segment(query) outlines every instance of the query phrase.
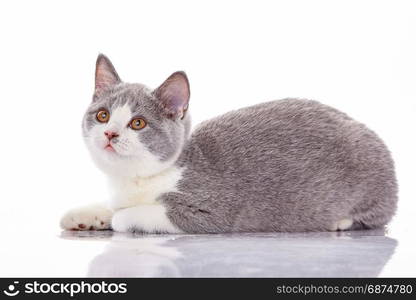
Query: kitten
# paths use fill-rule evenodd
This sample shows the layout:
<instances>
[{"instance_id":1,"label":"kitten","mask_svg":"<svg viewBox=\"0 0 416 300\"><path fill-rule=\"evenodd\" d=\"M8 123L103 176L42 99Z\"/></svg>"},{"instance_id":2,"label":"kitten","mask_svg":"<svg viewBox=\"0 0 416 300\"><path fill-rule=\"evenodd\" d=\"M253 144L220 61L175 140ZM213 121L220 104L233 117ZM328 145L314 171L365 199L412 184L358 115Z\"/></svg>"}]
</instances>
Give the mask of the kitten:
<instances>
[{"instance_id":1,"label":"kitten","mask_svg":"<svg viewBox=\"0 0 416 300\"><path fill-rule=\"evenodd\" d=\"M396 209L397 189L393 161L387 148L375 133L341 112L315 101L295 99L286 99L264 103L230 112L202 123L190 134L190 116L187 110L190 96L189 82L184 72L175 72L154 91L143 85L122 82L108 58L99 54L96 65L94 96L82 122L84 139L94 161L109 177L113 192L108 205L95 205L70 211L62 218L61 225L64 229L84 230L109 229L122 232L172 233L273 232L331 231L381 227L389 222Z\"/></svg>"}]
</instances>

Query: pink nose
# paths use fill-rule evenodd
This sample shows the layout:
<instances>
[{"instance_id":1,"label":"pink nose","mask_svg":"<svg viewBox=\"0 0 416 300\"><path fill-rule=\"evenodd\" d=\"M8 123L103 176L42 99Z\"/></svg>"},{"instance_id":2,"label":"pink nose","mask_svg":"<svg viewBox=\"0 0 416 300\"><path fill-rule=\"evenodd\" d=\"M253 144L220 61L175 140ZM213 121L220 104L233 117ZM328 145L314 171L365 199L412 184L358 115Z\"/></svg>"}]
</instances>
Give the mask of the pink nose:
<instances>
[{"instance_id":1,"label":"pink nose","mask_svg":"<svg viewBox=\"0 0 416 300\"><path fill-rule=\"evenodd\" d=\"M105 136L109 139L107 140L110 140L114 138L119 136L119 134L115 132L111 131L106 131L104 132Z\"/></svg>"}]
</instances>

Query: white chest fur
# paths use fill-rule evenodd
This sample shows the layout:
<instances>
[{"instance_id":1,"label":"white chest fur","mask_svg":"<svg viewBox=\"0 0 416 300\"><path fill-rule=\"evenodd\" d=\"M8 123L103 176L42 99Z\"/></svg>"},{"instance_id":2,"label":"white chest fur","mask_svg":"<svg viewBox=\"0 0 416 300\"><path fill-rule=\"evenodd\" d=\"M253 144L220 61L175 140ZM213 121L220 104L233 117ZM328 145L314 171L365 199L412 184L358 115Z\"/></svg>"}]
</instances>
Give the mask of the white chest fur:
<instances>
[{"instance_id":1,"label":"white chest fur","mask_svg":"<svg viewBox=\"0 0 416 300\"><path fill-rule=\"evenodd\" d=\"M156 175L148 177L132 178L111 178L112 196L110 200L110 206L115 210L136 206L140 204L156 204L159 197L165 193L177 191L177 182L182 178L182 169L175 167L171 167Z\"/></svg>"}]
</instances>

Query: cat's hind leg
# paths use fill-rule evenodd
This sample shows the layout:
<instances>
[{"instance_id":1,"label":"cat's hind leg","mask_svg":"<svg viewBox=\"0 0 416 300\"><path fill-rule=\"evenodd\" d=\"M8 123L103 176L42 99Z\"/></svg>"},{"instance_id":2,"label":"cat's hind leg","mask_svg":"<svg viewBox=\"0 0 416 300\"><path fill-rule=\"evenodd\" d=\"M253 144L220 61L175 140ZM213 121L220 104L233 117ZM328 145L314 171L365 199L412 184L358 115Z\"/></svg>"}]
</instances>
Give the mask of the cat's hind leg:
<instances>
[{"instance_id":1,"label":"cat's hind leg","mask_svg":"<svg viewBox=\"0 0 416 300\"><path fill-rule=\"evenodd\" d=\"M352 226L354 222L353 221L351 218L345 218L343 219L342 219L333 223L330 228L330 231L342 231L351 229Z\"/></svg>"},{"instance_id":2,"label":"cat's hind leg","mask_svg":"<svg viewBox=\"0 0 416 300\"><path fill-rule=\"evenodd\" d=\"M73 209L67 212L61 219L60 225L62 229L69 230L104 230L111 229L111 219L114 212L102 204L97 204Z\"/></svg>"}]
</instances>

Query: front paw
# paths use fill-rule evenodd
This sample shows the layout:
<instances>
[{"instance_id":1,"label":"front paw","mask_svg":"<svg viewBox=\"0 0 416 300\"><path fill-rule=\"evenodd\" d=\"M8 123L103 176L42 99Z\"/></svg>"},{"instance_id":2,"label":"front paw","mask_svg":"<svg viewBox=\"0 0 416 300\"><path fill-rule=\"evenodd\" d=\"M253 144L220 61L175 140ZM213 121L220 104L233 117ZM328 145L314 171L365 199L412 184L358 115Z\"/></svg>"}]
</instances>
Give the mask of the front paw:
<instances>
[{"instance_id":1,"label":"front paw","mask_svg":"<svg viewBox=\"0 0 416 300\"><path fill-rule=\"evenodd\" d=\"M62 229L69 230L104 230L111 229L111 220L113 213L111 210L101 205L92 205L85 207L78 208L68 211L62 218L60 224Z\"/></svg>"},{"instance_id":2,"label":"front paw","mask_svg":"<svg viewBox=\"0 0 416 300\"><path fill-rule=\"evenodd\" d=\"M112 219L112 227L114 231L123 232L155 233L181 233L182 231L171 223L166 213L166 208L160 204L142 204L137 206L118 210L114 215Z\"/></svg>"}]
</instances>

